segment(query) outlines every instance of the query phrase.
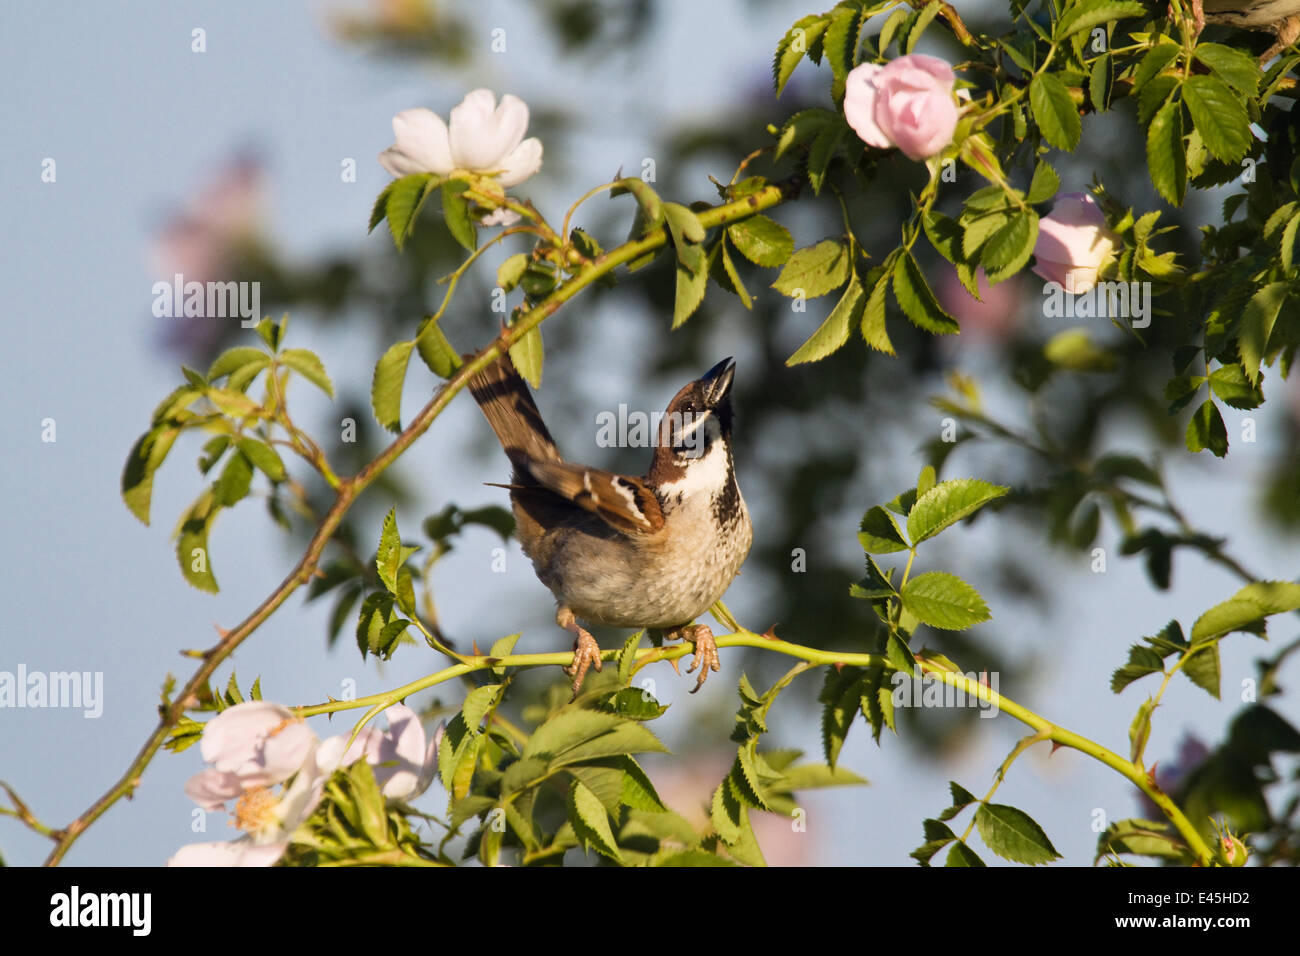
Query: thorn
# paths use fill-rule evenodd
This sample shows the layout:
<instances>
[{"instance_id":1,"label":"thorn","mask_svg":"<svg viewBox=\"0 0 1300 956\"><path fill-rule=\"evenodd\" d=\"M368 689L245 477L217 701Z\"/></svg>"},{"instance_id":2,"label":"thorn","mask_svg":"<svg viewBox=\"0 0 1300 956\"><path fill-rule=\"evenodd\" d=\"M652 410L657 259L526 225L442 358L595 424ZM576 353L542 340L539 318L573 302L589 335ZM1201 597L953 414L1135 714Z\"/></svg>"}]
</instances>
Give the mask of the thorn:
<instances>
[{"instance_id":1,"label":"thorn","mask_svg":"<svg viewBox=\"0 0 1300 956\"><path fill-rule=\"evenodd\" d=\"M218 623L214 621L213 626L220 639L224 641L230 632L227 630L222 628Z\"/></svg>"},{"instance_id":2,"label":"thorn","mask_svg":"<svg viewBox=\"0 0 1300 956\"><path fill-rule=\"evenodd\" d=\"M833 665L838 673L842 672L844 666L844 662L840 661L835 661Z\"/></svg>"},{"instance_id":3,"label":"thorn","mask_svg":"<svg viewBox=\"0 0 1300 956\"><path fill-rule=\"evenodd\" d=\"M775 628L780 625L778 622L771 625L761 636L771 640L780 640L780 639L775 632Z\"/></svg>"},{"instance_id":4,"label":"thorn","mask_svg":"<svg viewBox=\"0 0 1300 956\"><path fill-rule=\"evenodd\" d=\"M472 656L477 657L482 656L480 649L478 647L476 638L472 642Z\"/></svg>"},{"instance_id":5,"label":"thorn","mask_svg":"<svg viewBox=\"0 0 1300 956\"><path fill-rule=\"evenodd\" d=\"M1061 749L1064 745L1057 741L1053 740L1051 743L1051 750L1048 756L1054 755L1057 750Z\"/></svg>"},{"instance_id":6,"label":"thorn","mask_svg":"<svg viewBox=\"0 0 1300 956\"><path fill-rule=\"evenodd\" d=\"M681 675L677 658L672 658L667 662L669 662L677 676Z\"/></svg>"}]
</instances>

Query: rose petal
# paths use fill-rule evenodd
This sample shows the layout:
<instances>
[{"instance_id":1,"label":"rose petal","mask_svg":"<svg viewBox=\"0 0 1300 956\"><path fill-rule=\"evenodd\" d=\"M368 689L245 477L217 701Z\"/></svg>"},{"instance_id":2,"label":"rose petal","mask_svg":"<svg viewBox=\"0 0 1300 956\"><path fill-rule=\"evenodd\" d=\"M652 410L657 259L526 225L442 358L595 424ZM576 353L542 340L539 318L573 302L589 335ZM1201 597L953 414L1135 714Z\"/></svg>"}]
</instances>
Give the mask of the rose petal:
<instances>
[{"instance_id":1,"label":"rose petal","mask_svg":"<svg viewBox=\"0 0 1300 956\"><path fill-rule=\"evenodd\" d=\"M274 864L288 847L288 841L255 845L245 839L221 843L199 843L182 846L165 864L170 867L268 867Z\"/></svg>"},{"instance_id":2,"label":"rose petal","mask_svg":"<svg viewBox=\"0 0 1300 956\"><path fill-rule=\"evenodd\" d=\"M497 168L506 154L519 140L506 144L510 129L502 131L502 121L498 117L494 93L486 89L478 89L469 93L460 104L452 109L450 115L450 140L452 156L457 167L478 171L491 171ZM511 110L511 120L517 119L517 111Z\"/></svg>"},{"instance_id":3,"label":"rose petal","mask_svg":"<svg viewBox=\"0 0 1300 956\"><path fill-rule=\"evenodd\" d=\"M205 810L214 811L223 810L227 801L237 798L242 794L244 789L237 775L212 769L206 769L191 777L184 786L184 791L188 797Z\"/></svg>"},{"instance_id":4,"label":"rose petal","mask_svg":"<svg viewBox=\"0 0 1300 956\"><path fill-rule=\"evenodd\" d=\"M537 172L541 168L543 149L541 141L534 136L518 144L501 162L498 180L503 187L510 188L525 180Z\"/></svg>"},{"instance_id":5,"label":"rose petal","mask_svg":"<svg viewBox=\"0 0 1300 956\"><path fill-rule=\"evenodd\" d=\"M884 149L891 148L894 144L876 122L876 107L878 95L874 80L884 68L877 64L864 63L854 68L846 78L844 109L846 120L862 140L869 145Z\"/></svg>"},{"instance_id":6,"label":"rose petal","mask_svg":"<svg viewBox=\"0 0 1300 956\"><path fill-rule=\"evenodd\" d=\"M443 176L454 168L447 126L440 116L427 109L415 108L400 112L392 119L396 143L381 155L382 164L386 155L401 172L396 172L385 163L385 168L397 175L405 175L415 172L432 172Z\"/></svg>"}]
</instances>

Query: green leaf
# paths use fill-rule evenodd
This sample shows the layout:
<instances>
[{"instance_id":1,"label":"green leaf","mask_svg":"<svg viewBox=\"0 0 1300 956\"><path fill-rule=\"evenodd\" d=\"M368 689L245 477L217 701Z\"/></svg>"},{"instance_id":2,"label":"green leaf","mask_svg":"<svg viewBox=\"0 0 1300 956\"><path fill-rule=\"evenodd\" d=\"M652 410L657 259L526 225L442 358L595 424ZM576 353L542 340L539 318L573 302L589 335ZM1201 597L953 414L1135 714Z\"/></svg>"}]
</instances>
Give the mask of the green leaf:
<instances>
[{"instance_id":1,"label":"green leaf","mask_svg":"<svg viewBox=\"0 0 1300 956\"><path fill-rule=\"evenodd\" d=\"M237 447L248 459L255 466L265 474L273 482L278 483L286 480L287 474L283 461L273 447L259 440L248 437L242 437L237 440Z\"/></svg>"},{"instance_id":2,"label":"green leaf","mask_svg":"<svg viewBox=\"0 0 1300 956\"><path fill-rule=\"evenodd\" d=\"M778 160L796 144L811 144L818 139L827 127L844 123L840 115L829 110L818 108L811 108L796 112L783 123L777 139L775 157Z\"/></svg>"},{"instance_id":3,"label":"green leaf","mask_svg":"<svg viewBox=\"0 0 1300 956\"><path fill-rule=\"evenodd\" d=\"M985 867L986 865L973 850L964 843L959 841L953 843L945 859L945 868L952 867Z\"/></svg>"},{"instance_id":4,"label":"green leaf","mask_svg":"<svg viewBox=\"0 0 1300 956\"><path fill-rule=\"evenodd\" d=\"M1260 389L1252 385L1241 365L1236 362L1216 369L1209 375L1209 383L1213 393L1231 407L1239 409L1254 409L1264 402L1264 396Z\"/></svg>"},{"instance_id":5,"label":"green leaf","mask_svg":"<svg viewBox=\"0 0 1300 956\"><path fill-rule=\"evenodd\" d=\"M1192 417L1188 424L1185 436L1185 443L1188 450L1195 453L1208 449L1217 457L1223 458L1227 454L1228 444L1226 427L1218 408L1212 399L1207 399Z\"/></svg>"},{"instance_id":6,"label":"green leaf","mask_svg":"<svg viewBox=\"0 0 1300 956\"><path fill-rule=\"evenodd\" d=\"M521 634L517 633L503 637L494 642L488 652L488 656L494 658L502 658L510 655ZM506 668L505 664L491 668L494 676L500 677L504 675Z\"/></svg>"},{"instance_id":7,"label":"green leaf","mask_svg":"<svg viewBox=\"0 0 1300 956\"><path fill-rule=\"evenodd\" d=\"M972 478L946 480L918 497L908 514L907 533L914 545L935 535L978 510L989 502L1007 494L1010 489Z\"/></svg>"},{"instance_id":8,"label":"green leaf","mask_svg":"<svg viewBox=\"0 0 1300 956\"><path fill-rule=\"evenodd\" d=\"M388 221L391 234L400 253L407 240L412 233L420 211L431 193L439 188L442 179L430 173L416 173L393 182L381 197L385 202L383 215ZM371 228L377 224L378 204L372 213Z\"/></svg>"},{"instance_id":9,"label":"green leaf","mask_svg":"<svg viewBox=\"0 0 1300 956\"><path fill-rule=\"evenodd\" d=\"M909 251L897 258L893 274L893 289L895 297L906 316L915 326L936 334L951 334L960 332L959 323L942 309L930 288L919 266Z\"/></svg>"},{"instance_id":10,"label":"green leaf","mask_svg":"<svg viewBox=\"0 0 1300 956\"><path fill-rule=\"evenodd\" d=\"M940 813L939 818L942 821L950 820L966 807L978 800L975 796L954 781L950 781L949 787L952 798L952 802L950 806Z\"/></svg>"},{"instance_id":11,"label":"green leaf","mask_svg":"<svg viewBox=\"0 0 1300 956\"><path fill-rule=\"evenodd\" d=\"M1220 698L1221 671L1219 645L1216 641L1189 654L1183 664L1181 671L1191 682L1205 690L1216 699Z\"/></svg>"},{"instance_id":12,"label":"green leaf","mask_svg":"<svg viewBox=\"0 0 1300 956\"><path fill-rule=\"evenodd\" d=\"M1026 198L1027 203L1036 204L1045 202L1055 196L1060 187L1060 179L1053 167L1045 161L1041 161L1036 166Z\"/></svg>"},{"instance_id":13,"label":"green leaf","mask_svg":"<svg viewBox=\"0 0 1300 956\"><path fill-rule=\"evenodd\" d=\"M909 546L894 520L884 508L876 505L867 511L862 520L858 537L863 549L870 554L885 554L908 550Z\"/></svg>"},{"instance_id":14,"label":"green leaf","mask_svg":"<svg viewBox=\"0 0 1300 956\"><path fill-rule=\"evenodd\" d=\"M1057 44L1075 34L1121 19L1144 16L1147 12L1143 4L1132 0L1087 0L1070 8L1056 23L1053 35Z\"/></svg>"},{"instance_id":15,"label":"green leaf","mask_svg":"<svg viewBox=\"0 0 1300 956\"><path fill-rule=\"evenodd\" d=\"M980 260L989 272L1002 269L1017 261L1027 261L1033 250L1038 234L1038 215L1030 210L1029 212L1012 216L1007 222L990 236L980 249Z\"/></svg>"},{"instance_id":16,"label":"green leaf","mask_svg":"<svg viewBox=\"0 0 1300 956\"><path fill-rule=\"evenodd\" d=\"M1181 104L1175 100L1171 100L1162 107L1151 122L1147 137L1147 158L1151 179L1158 192L1173 205L1181 205L1187 185L1186 153L1184 148Z\"/></svg>"},{"instance_id":17,"label":"green leaf","mask_svg":"<svg viewBox=\"0 0 1300 956\"><path fill-rule=\"evenodd\" d=\"M865 294L855 273L840 300L823 323L813 334L786 362L788 366L817 361L835 352L847 342L852 325L858 321L865 306Z\"/></svg>"},{"instance_id":18,"label":"green leaf","mask_svg":"<svg viewBox=\"0 0 1300 956\"><path fill-rule=\"evenodd\" d=\"M540 326L535 326L509 348L509 356L517 371L535 389L540 388L542 377L544 358L544 346Z\"/></svg>"},{"instance_id":19,"label":"green leaf","mask_svg":"<svg viewBox=\"0 0 1300 956\"><path fill-rule=\"evenodd\" d=\"M1058 149L1073 151L1078 143L1081 131L1081 121L1077 110L1064 83L1055 73L1043 73L1034 77L1030 85L1030 101L1035 119L1045 139Z\"/></svg>"},{"instance_id":20,"label":"green leaf","mask_svg":"<svg viewBox=\"0 0 1300 956\"><path fill-rule=\"evenodd\" d=\"M485 715L498 701L503 689L502 685L492 684L476 688L467 695L461 711L463 720L468 728L473 731L477 731Z\"/></svg>"},{"instance_id":21,"label":"green leaf","mask_svg":"<svg viewBox=\"0 0 1300 956\"><path fill-rule=\"evenodd\" d=\"M679 248L686 243L697 244L703 242L706 232L697 215L685 205L666 201L663 205L664 215L674 243Z\"/></svg>"},{"instance_id":22,"label":"green leaf","mask_svg":"<svg viewBox=\"0 0 1300 956\"><path fill-rule=\"evenodd\" d=\"M1182 94L1196 129L1201 135L1209 152L1221 161L1236 164L1244 157L1250 146L1249 118L1240 100L1223 81L1213 76L1194 74L1184 80Z\"/></svg>"},{"instance_id":23,"label":"green leaf","mask_svg":"<svg viewBox=\"0 0 1300 956\"><path fill-rule=\"evenodd\" d=\"M182 520L177 541L176 551L182 574L186 581L196 588L211 593L217 593L219 588L212 570L210 555L208 549L208 536L216 516L221 509L210 489L203 493Z\"/></svg>"},{"instance_id":24,"label":"green leaf","mask_svg":"<svg viewBox=\"0 0 1300 956\"><path fill-rule=\"evenodd\" d=\"M247 456L239 451L228 458L220 476L214 484L213 490L217 503L225 508L235 505L247 495L250 489L253 472L253 466Z\"/></svg>"},{"instance_id":25,"label":"green leaf","mask_svg":"<svg viewBox=\"0 0 1300 956\"><path fill-rule=\"evenodd\" d=\"M376 555L376 568L381 581L390 592L396 592L398 571L404 561L403 547L397 525L394 506L386 515L381 530L381 536Z\"/></svg>"},{"instance_id":26,"label":"green leaf","mask_svg":"<svg viewBox=\"0 0 1300 956\"><path fill-rule=\"evenodd\" d=\"M278 362L292 369L314 384L333 399L334 393L332 383L319 357L308 349L290 349L278 355Z\"/></svg>"},{"instance_id":27,"label":"green leaf","mask_svg":"<svg viewBox=\"0 0 1300 956\"><path fill-rule=\"evenodd\" d=\"M582 710L566 710L559 713L537 729L524 747L523 756L548 756L556 766L583 760L635 752L662 752L665 748L651 732L639 724L614 714Z\"/></svg>"},{"instance_id":28,"label":"green leaf","mask_svg":"<svg viewBox=\"0 0 1300 956\"><path fill-rule=\"evenodd\" d=\"M944 572L927 572L911 579L900 590L904 608L925 624L943 630L962 630L991 618L988 607L976 590L957 576Z\"/></svg>"},{"instance_id":29,"label":"green leaf","mask_svg":"<svg viewBox=\"0 0 1300 956\"><path fill-rule=\"evenodd\" d=\"M248 366L253 366L260 370L268 366L272 356L260 349L247 346L232 348L224 352L214 360L209 369L206 377L209 382L215 381L219 377L231 374Z\"/></svg>"},{"instance_id":30,"label":"green leaf","mask_svg":"<svg viewBox=\"0 0 1300 956\"><path fill-rule=\"evenodd\" d=\"M460 357L445 336L438 323L431 317L426 317L419 328L415 342L419 355L431 372L441 378L449 378L463 364Z\"/></svg>"},{"instance_id":31,"label":"green leaf","mask_svg":"<svg viewBox=\"0 0 1300 956\"><path fill-rule=\"evenodd\" d=\"M415 345L414 341L400 341L391 346L379 360L374 369L371 391L372 409L377 420L383 427L394 432L401 432L400 413L402 392L410 355Z\"/></svg>"},{"instance_id":32,"label":"green leaf","mask_svg":"<svg viewBox=\"0 0 1300 956\"><path fill-rule=\"evenodd\" d=\"M823 39L823 49L832 71L832 98L838 103L844 95L846 77L856 64L856 55L862 22L862 9L854 4L839 4L830 12L830 21Z\"/></svg>"},{"instance_id":33,"label":"green leaf","mask_svg":"<svg viewBox=\"0 0 1300 956\"><path fill-rule=\"evenodd\" d=\"M824 33L829 23L829 19L819 15L807 15L796 21L779 43L775 55L772 68L775 94L779 97L797 65Z\"/></svg>"},{"instance_id":34,"label":"green leaf","mask_svg":"<svg viewBox=\"0 0 1300 956\"><path fill-rule=\"evenodd\" d=\"M468 201L462 195L470 185L461 179L446 182L442 189L442 203L444 218L449 231L454 239L469 252L473 252L477 247L476 227L470 217Z\"/></svg>"},{"instance_id":35,"label":"green leaf","mask_svg":"<svg viewBox=\"0 0 1300 956\"><path fill-rule=\"evenodd\" d=\"M760 214L732 224L727 229L727 235L738 251L756 265L767 267L780 266L788 259L794 247L793 237L785 227L768 217Z\"/></svg>"},{"instance_id":36,"label":"green leaf","mask_svg":"<svg viewBox=\"0 0 1300 956\"><path fill-rule=\"evenodd\" d=\"M895 350L887 334L886 321L886 298L890 285L891 273L887 270L879 270L879 278L875 281L861 317L860 330L863 338L868 346L889 355L895 355Z\"/></svg>"},{"instance_id":37,"label":"green leaf","mask_svg":"<svg viewBox=\"0 0 1300 956\"><path fill-rule=\"evenodd\" d=\"M681 326L696 310L703 301L707 285L709 270L706 254L697 246L688 246L681 250L684 254L676 264L676 280L673 321L671 328L675 329Z\"/></svg>"},{"instance_id":38,"label":"green leaf","mask_svg":"<svg viewBox=\"0 0 1300 956\"><path fill-rule=\"evenodd\" d=\"M623 861L614 838L614 831L610 830L610 816L599 799L579 780L575 780L569 795L569 819L579 839L616 861Z\"/></svg>"},{"instance_id":39,"label":"green leaf","mask_svg":"<svg viewBox=\"0 0 1300 956\"><path fill-rule=\"evenodd\" d=\"M498 286L506 292L510 292L517 286L525 271L530 261L530 256L525 253L518 253L506 258L498 267L496 275Z\"/></svg>"},{"instance_id":40,"label":"green leaf","mask_svg":"<svg viewBox=\"0 0 1300 956\"><path fill-rule=\"evenodd\" d=\"M824 183L826 172L831 162L837 154L841 143L849 134L850 130L846 122L837 117L835 121L824 126L817 133L810 146L806 167L808 182L812 185L814 194L818 195Z\"/></svg>"},{"instance_id":41,"label":"green leaf","mask_svg":"<svg viewBox=\"0 0 1300 956\"><path fill-rule=\"evenodd\" d=\"M139 438L129 454L121 477L121 494L124 502L133 515L145 525L150 524L150 514L153 476L158 467L162 464L181 431L179 427L159 423Z\"/></svg>"},{"instance_id":42,"label":"green leaf","mask_svg":"<svg viewBox=\"0 0 1300 956\"><path fill-rule=\"evenodd\" d=\"M982 804L976 813L976 824L982 840L996 855L1013 862L1033 865L1049 862L1060 857L1041 827L1030 817L1022 811L1010 806L994 804Z\"/></svg>"},{"instance_id":43,"label":"green leaf","mask_svg":"<svg viewBox=\"0 0 1300 956\"><path fill-rule=\"evenodd\" d=\"M803 296L809 298L821 296L844 284L849 278L850 264L847 244L840 240L828 239L817 244L794 252L771 287L789 297Z\"/></svg>"},{"instance_id":44,"label":"green leaf","mask_svg":"<svg viewBox=\"0 0 1300 956\"><path fill-rule=\"evenodd\" d=\"M740 837L740 828L739 819L742 808L730 790L725 779L714 792L711 802L710 816L713 827L723 842L729 845L736 843Z\"/></svg>"},{"instance_id":45,"label":"green leaf","mask_svg":"<svg viewBox=\"0 0 1300 956\"><path fill-rule=\"evenodd\" d=\"M1289 582L1266 581L1256 582L1241 589L1231 598L1213 607L1200 616L1193 626L1190 639L1193 645L1212 640L1235 630L1255 630L1262 619L1271 615L1300 609L1300 584Z\"/></svg>"},{"instance_id":46,"label":"green leaf","mask_svg":"<svg viewBox=\"0 0 1300 956\"><path fill-rule=\"evenodd\" d=\"M1230 47L1213 43L1200 43L1193 50L1195 58L1210 69L1213 73L1230 86L1247 95L1254 96L1257 91L1262 74L1255 58Z\"/></svg>"},{"instance_id":47,"label":"green leaf","mask_svg":"<svg viewBox=\"0 0 1300 956\"><path fill-rule=\"evenodd\" d=\"M727 249L725 240L719 242L718 249L720 253L720 260L727 282L738 297L746 309L752 309L752 299L735 268Z\"/></svg>"},{"instance_id":48,"label":"green leaf","mask_svg":"<svg viewBox=\"0 0 1300 956\"><path fill-rule=\"evenodd\" d=\"M1141 765L1144 751L1149 738L1151 726L1151 713L1158 702L1153 698L1148 697L1139 707L1131 724L1129 732L1131 747L1130 761L1136 765Z\"/></svg>"},{"instance_id":49,"label":"green leaf","mask_svg":"<svg viewBox=\"0 0 1300 956\"><path fill-rule=\"evenodd\" d=\"M1244 310L1238 335L1238 347L1244 373L1253 386L1259 384L1261 363L1268 350L1268 344L1278 315L1290 289L1290 284L1285 282L1274 282L1265 286L1254 293Z\"/></svg>"},{"instance_id":50,"label":"green leaf","mask_svg":"<svg viewBox=\"0 0 1300 956\"><path fill-rule=\"evenodd\" d=\"M630 683L637 657L636 652L644 633L639 631L632 635L626 640L618 658L618 685L626 688Z\"/></svg>"}]
</instances>

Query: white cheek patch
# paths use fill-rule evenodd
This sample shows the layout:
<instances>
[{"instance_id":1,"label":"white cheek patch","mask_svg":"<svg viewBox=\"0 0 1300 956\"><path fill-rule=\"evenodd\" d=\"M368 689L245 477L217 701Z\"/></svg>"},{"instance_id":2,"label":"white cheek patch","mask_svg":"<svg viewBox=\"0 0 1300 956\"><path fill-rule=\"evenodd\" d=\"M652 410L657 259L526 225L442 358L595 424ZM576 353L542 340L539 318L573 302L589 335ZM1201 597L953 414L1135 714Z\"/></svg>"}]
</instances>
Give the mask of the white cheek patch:
<instances>
[{"instance_id":1,"label":"white cheek patch","mask_svg":"<svg viewBox=\"0 0 1300 956\"><path fill-rule=\"evenodd\" d=\"M721 441L714 441L709 447L708 453L701 457L688 460L684 463L684 475L676 481L660 485L659 490L662 497L673 497L682 496L685 500L701 494L712 496L720 491L726 484L729 478L729 468L726 445Z\"/></svg>"}]
</instances>

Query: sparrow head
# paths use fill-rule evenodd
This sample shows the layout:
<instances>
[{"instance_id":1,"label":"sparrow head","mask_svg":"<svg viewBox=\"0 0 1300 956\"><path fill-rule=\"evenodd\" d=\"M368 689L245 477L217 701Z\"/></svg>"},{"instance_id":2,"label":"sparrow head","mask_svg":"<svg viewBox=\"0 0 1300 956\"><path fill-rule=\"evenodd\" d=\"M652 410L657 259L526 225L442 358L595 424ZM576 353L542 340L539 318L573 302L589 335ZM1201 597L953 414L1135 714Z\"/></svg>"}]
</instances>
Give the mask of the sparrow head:
<instances>
[{"instance_id":1,"label":"sparrow head","mask_svg":"<svg viewBox=\"0 0 1300 956\"><path fill-rule=\"evenodd\" d=\"M735 363L730 357L717 364L702 377L684 386L672 399L660 424L659 448L668 452L680 463L706 457L715 442L729 440L732 422L730 392L735 372Z\"/></svg>"}]
</instances>

